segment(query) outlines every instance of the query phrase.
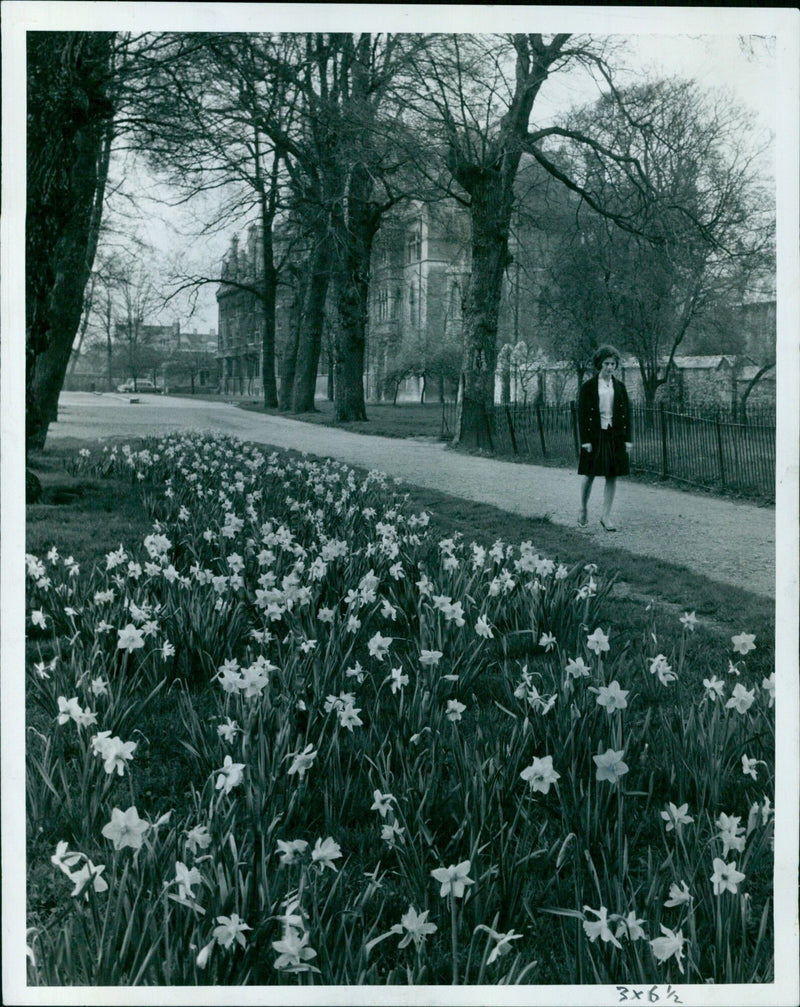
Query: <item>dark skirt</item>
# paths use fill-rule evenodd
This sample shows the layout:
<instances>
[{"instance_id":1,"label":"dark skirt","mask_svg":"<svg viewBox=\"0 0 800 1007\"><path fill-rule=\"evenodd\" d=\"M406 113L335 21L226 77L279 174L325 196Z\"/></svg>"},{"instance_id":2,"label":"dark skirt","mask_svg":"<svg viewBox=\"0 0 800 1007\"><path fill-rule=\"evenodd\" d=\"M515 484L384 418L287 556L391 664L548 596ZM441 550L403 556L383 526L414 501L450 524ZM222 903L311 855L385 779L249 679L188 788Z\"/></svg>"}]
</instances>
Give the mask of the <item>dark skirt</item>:
<instances>
[{"instance_id":1,"label":"dark skirt","mask_svg":"<svg viewBox=\"0 0 800 1007\"><path fill-rule=\"evenodd\" d=\"M612 478L629 475L629 461L624 441L610 429L600 431L599 438L590 453L581 448L578 470L579 475Z\"/></svg>"}]
</instances>

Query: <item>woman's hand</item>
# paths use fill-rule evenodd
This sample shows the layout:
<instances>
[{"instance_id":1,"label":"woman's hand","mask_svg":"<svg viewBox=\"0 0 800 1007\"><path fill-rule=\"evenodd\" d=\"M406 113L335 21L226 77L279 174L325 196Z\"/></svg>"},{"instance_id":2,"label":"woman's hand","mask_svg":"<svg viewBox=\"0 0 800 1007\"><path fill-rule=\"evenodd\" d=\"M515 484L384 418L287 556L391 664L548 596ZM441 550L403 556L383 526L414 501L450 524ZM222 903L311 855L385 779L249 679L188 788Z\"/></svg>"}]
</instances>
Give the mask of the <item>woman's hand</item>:
<instances>
[{"instance_id":1,"label":"woman's hand","mask_svg":"<svg viewBox=\"0 0 800 1007\"><path fill-rule=\"evenodd\" d=\"M625 447L627 452L630 452L632 449L632 442L625 442Z\"/></svg>"},{"instance_id":2,"label":"woman's hand","mask_svg":"<svg viewBox=\"0 0 800 1007\"><path fill-rule=\"evenodd\" d=\"M591 452L592 448L592 446L590 442L586 442L588 443L582 443L581 446L582 449L588 452Z\"/></svg>"}]
</instances>

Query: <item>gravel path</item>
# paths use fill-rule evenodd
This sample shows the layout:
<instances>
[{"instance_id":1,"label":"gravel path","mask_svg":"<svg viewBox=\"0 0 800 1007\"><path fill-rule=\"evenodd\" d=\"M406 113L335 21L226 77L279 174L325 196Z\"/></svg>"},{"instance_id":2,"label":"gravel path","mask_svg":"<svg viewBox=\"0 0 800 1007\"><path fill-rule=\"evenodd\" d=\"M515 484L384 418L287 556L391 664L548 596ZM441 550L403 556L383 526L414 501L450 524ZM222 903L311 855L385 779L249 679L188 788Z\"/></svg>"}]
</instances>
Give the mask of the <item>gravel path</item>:
<instances>
[{"instance_id":1,"label":"gravel path","mask_svg":"<svg viewBox=\"0 0 800 1007\"><path fill-rule=\"evenodd\" d=\"M336 458L352 465L379 469L410 483L490 505L519 515L550 518L551 522L577 528L579 477L571 470L520 464L460 454L437 442L380 438L242 410L231 404L142 395L137 405L121 394L61 393L58 423L51 426L49 436L54 441L68 436L83 439L111 436L135 436L181 429L212 430L257 442ZM702 576L775 598L775 509L621 479L613 514L620 531L608 534L599 525L603 481L598 479L590 502L587 540L681 565Z\"/></svg>"}]
</instances>

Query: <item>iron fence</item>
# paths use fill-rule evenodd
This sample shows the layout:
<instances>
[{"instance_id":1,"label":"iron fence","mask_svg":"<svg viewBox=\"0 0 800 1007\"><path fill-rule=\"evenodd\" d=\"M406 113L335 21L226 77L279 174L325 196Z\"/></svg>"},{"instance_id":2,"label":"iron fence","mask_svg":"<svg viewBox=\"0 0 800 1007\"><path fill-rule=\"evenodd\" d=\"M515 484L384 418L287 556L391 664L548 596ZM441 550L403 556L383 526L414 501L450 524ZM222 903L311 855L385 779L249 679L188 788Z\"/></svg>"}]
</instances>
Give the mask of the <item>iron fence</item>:
<instances>
[{"instance_id":1,"label":"iron fence","mask_svg":"<svg viewBox=\"0 0 800 1007\"><path fill-rule=\"evenodd\" d=\"M632 471L674 479L692 485L733 492L748 497L775 500L775 415L749 416L745 422L736 422L728 411L680 412L661 405L649 407L633 403L631 410L634 446L631 456ZM541 464L577 462L580 448L576 402L560 406L515 403L494 406L490 411L489 424L493 450L496 455L522 457ZM456 434L456 402L445 402L442 408L442 438L451 439Z\"/></svg>"}]
</instances>

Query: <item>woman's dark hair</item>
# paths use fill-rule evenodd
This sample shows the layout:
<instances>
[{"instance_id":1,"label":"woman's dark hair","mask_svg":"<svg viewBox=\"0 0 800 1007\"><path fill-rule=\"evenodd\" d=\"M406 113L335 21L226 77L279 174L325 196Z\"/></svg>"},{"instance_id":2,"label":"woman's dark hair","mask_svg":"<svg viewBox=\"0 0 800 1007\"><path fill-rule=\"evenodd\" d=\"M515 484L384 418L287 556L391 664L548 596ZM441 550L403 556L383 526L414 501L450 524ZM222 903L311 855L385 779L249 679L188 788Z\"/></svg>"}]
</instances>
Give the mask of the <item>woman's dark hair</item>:
<instances>
[{"instance_id":1,"label":"woman's dark hair","mask_svg":"<svg viewBox=\"0 0 800 1007\"><path fill-rule=\"evenodd\" d=\"M620 355L615 347L608 345L603 345L597 349L593 357L593 364L596 371L600 371L603 361L609 358L613 358L619 368L620 362Z\"/></svg>"}]
</instances>

